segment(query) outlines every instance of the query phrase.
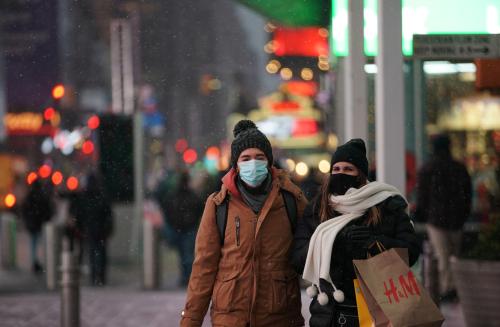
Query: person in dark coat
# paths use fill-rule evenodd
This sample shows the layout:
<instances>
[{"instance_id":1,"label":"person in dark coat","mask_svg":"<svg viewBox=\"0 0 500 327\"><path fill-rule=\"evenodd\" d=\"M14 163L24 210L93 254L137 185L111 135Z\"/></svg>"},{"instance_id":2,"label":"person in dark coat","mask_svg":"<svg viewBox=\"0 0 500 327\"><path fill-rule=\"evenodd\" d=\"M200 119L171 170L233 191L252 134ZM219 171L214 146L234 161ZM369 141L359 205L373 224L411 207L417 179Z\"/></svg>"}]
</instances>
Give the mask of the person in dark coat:
<instances>
[{"instance_id":1,"label":"person in dark coat","mask_svg":"<svg viewBox=\"0 0 500 327\"><path fill-rule=\"evenodd\" d=\"M168 224L170 242L178 252L181 264L181 278L180 283L182 287L188 284L194 258L194 250L196 234L199 218L203 211L203 203L201 199L190 187L190 177L188 172L181 172L178 178L176 187L172 192L161 199L161 202L166 224Z\"/></svg>"},{"instance_id":2,"label":"person in dark coat","mask_svg":"<svg viewBox=\"0 0 500 327\"><path fill-rule=\"evenodd\" d=\"M106 284L107 278L107 239L111 236L113 228L113 215L109 200L105 196L101 180L98 176L92 174L88 176L87 185L84 191L80 196L80 208L83 212L77 216L85 218L83 232L83 233L88 242L90 273L90 281L93 286L102 286Z\"/></svg>"},{"instance_id":3,"label":"person in dark coat","mask_svg":"<svg viewBox=\"0 0 500 327\"><path fill-rule=\"evenodd\" d=\"M311 327L321 327L342 326L346 327L359 326L357 309L353 281L356 277L352 263L352 259L366 259L368 251L373 255L378 253L372 245L378 242L386 248L407 248L409 253L409 264L414 265L420 253L420 244L409 217L406 212L407 203L396 188L384 183L367 181L368 165L365 145L362 139L354 139L337 148L332 157L330 176L323 182L321 191L306 208L303 217L298 222L291 254L291 261L297 272L303 274L303 278L315 284L307 289L307 294L313 298L310 307L311 317L309 323ZM328 274L321 273L309 263L311 256L321 256L321 263L329 266ZM337 226L318 237L320 231L329 226ZM323 240L333 248L324 248L320 245ZM327 254L332 249L330 258Z\"/></svg>"},{"instance_id":4,"label":"person in dark coat","mask_svg":"<svg viewBox=\"0 0 500 327\"><path fill-rule=\"evenodd\" d=\"M39 273L42 271L42 267L38 259L37 253L38 245L43 224L50 220L54 211L54 207L48 191L43 186L40 180L35 180L31 185L31 187L22 205L22 214L26 228L30 234L31 240L32 268L34 273Z\"/></svg>"},{"instance_id":5,"label":"person in dark coat","mask_svg":"<svg viewBox=\"0 0 500 327\"><path fill-rule=\"evenodd\" d=\"M415 220L426 223L427 234L438 261L440 292L443 300L453 300L456 296L451 274L449 262L450 257L459 254L464 223L470 215L472 194L471 179L465 166L452 158L450 150L450 139L445 135L437 135L432 141L434 155L419 171L417 179L417 200L415 212Z\"/></svg>"}]
</instances>

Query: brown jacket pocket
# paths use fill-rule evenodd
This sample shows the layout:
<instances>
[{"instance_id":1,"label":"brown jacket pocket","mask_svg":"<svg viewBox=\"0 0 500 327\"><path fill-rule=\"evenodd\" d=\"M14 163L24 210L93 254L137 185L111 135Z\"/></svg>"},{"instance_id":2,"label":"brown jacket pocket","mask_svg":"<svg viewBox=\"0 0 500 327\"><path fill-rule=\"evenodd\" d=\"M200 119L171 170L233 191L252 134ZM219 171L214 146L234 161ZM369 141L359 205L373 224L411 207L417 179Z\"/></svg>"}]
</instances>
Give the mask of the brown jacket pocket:
<instances>
[{"instance_id":1,"label":"brown jacket pocket","mask_svg":"<svg viewBox=\"0 0 500 327\"><path fill-rule=\"evenodd\" d=\"M272 294L271 304L269 307L271 313L282 313L286 312L290 309L290 305L297 301L298 282L296 273L292 271L290 272L281 271L271 272L271 296Z\"/></svg>"},{"instance_id":2,"label":"brown jacket pocket","mask_svg":"<svg viewBox=\"0 0 500 327\"><path fill-rule=\"evenodd\" d=\"M213 304L213 309L218 312L228 312L232 311L233 299L236 286L237 278L240 271L231 271L226 273L219 273L216 278L216 282L215 282L212 300Z\"/></svg>"}]
</instances>

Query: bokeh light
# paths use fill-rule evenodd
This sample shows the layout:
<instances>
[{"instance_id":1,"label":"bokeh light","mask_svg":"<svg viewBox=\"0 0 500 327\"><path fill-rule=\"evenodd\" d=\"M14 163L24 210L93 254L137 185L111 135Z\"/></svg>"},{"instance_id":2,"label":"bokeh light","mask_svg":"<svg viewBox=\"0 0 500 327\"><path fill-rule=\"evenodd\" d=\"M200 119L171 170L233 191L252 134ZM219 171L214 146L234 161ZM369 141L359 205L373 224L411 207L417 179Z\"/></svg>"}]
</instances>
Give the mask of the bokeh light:
<instances>
[{"instance_id":1,"label":"bokeh light","mask_svg":"<svg viewBox=\"0 0 500 327\"><path fill-rule=\"evenodd\" d=\"M97 115L93 115L88 119L87 123L87 127L88 125L89 129L93 130L98 128L100 124L100 120L98 116Z\"/></svg>"},{"instance_id":2,"label":"bokeh light","mask_svg":"<svg viewBox=\"0 0 500 327\"><path fill-rule=\"evenodd\" d=\"M330 163L326 160L322 159L318 164L318 168L320 171L321 172L326 174L327 173L330 171Z\"/></svg>"},{"instance_id":3,"label":"bokeh light","mask_svg":"<svg viewBox=\"0 0 500 327\"><path fill-rule=\"evenodd\" d=\"M67 188L72 191L77 189L79 184L78 179L76 177L72 176L68 178L66 184Z\"/></svg>"},{"instance_id":4,"label":"bokeh light","mask_svg":"<svg viewBox=\"0 0 500 327\"><path fill-rule=\"evenodd\" d=\"M61 84L56 84L52 90L52 94L53 98L57 100L62 98L63 97L65 93L65 89L63 85Z\"/></svg>"},{"instance_id":5,"label":"bokeh light","mask_svg":"<svg viewBox=\"0 0 500 327\"><path fill-rule=\"evenodd\" d=\"M59 171L55 171L52 175L52 183L55 185L57 185L61 184L63 180L63 176L61 172Z\"/></svg>"},{"instance_id":6,"label":"bokeh light","mask_svg":"<svg viewBox=\"0 0 500 327\"><path fill-rule=\"evenodd\" d=\"M41 166L38 171L38 175L42 178L46 178L50 176L52 171L52 169L49 165L45 164Z\"/></svg>"},{"instance_id":7,"label":"bokeh light","mask_svg":"<svg viewBox=\"0 0 500 327\"><path fill-rule=\"evenodd\" d=\"M300 176L306 176L308 174L309 170L309 169L306 163L302 162L298 162L295 168L296 173Z\"/></svg>"},{"instance_id":8,"label":"bokeh light","mask_svg":"<svg viewBox=\"0 0 500 327\"><path fill-rule=\"evenodd\" d=\"M31 172L27 175L26 181L30 186L38 177L38 176L35 172Z\"/></svg>"},{"instance_id":9,"label":"bokeh light","mask_svg":"<svg viewBox=\"0 0 500 327\"><path fill-rule=\"evenodd\" d=\"M5 196L4 203L7 208L11 208L15 205L16 201L16 198L14 194L10 193L9 193Z\"/></svg>"},{"instance_id":10,"label":"bokeh light","mask_svg":"<svg viewBox=\"0 0 500 327\"><path fill-rule=\"evenodd\" d=\"M190 164L194 163L197 159L197 154L195 150L193 149L187 149L183 154L183 159L185 163Z\"/></svg>"}]
</instances>

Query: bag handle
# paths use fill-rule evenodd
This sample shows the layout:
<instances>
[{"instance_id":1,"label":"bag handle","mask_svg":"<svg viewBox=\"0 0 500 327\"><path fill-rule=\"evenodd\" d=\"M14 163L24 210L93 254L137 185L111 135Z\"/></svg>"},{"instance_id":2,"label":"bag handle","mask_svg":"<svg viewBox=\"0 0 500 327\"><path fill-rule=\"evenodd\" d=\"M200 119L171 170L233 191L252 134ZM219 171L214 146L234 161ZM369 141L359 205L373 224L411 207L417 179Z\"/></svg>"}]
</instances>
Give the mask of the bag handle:
<instances>
[{"instance_id":1,"label":"bag handle","mask_svg":"<svg viewBox=\"0 0 500 327\"><path fill-rule=\"evenodd\" d=\"M377 241L379 240L375 241L371 244L368 246L367 257L367 258L371 258L372 256L369 250L375 246L376 246L379 251L379 253L381 253L387 250L383 244L379 241Z\"/></svg>"}]
</instances>

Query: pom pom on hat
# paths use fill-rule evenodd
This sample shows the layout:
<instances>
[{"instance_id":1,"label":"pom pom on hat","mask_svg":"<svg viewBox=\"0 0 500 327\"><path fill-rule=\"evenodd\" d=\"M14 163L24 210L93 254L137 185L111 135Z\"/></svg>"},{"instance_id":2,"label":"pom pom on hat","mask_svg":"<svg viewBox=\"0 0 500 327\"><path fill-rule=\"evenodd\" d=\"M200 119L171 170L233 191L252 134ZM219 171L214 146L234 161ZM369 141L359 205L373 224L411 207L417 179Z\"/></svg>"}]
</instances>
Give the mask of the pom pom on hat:
<instances>
[{"instance_id":1,"label":"pom pom on hat","mask_svg":"<svg viewBox=\"0 0 500 327\"><path fill-rule=\"evenodd\" d=\"M231 145L231 166L235 167L241 152L249 148L256 148L261 150L266 156L270 167L273 163L273 159L272 148L270 142L267 138L257 127L253 121L249 120L240 120L235 126L233 130L234 139Z\"/></svg>"},{"instance_id":2,"label":"pom pom on hat","mask_svg":"<svg viewBox=\"0 0 500 327\"><path fill-rule=\"evenodd\" d=\"M257 127L253 121L249 120L240 120L235 126L233 129L233 135L235 138L243 131L253 128L257 129Z\"/></svg>"}]
</instances>

